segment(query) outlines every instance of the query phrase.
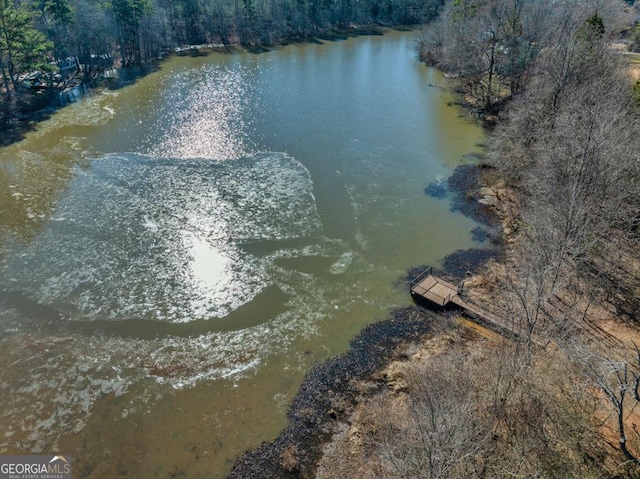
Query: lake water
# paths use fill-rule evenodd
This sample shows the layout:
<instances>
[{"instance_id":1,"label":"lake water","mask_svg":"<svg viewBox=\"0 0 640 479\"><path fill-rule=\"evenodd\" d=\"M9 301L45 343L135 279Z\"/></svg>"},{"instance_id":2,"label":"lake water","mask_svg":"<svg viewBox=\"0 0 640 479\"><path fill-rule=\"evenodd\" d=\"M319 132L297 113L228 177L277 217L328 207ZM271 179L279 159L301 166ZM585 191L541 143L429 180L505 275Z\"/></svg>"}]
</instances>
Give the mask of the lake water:
<instances>
[{"instance_id":1,"label":"lake water","mask_svg":"<svg viewBox=\"0 0 640 479\"><path fill-rule=\"evenodd\" d=\"M0 453L65 453L74 456L75 478L223 477L241 452L275 436L284 425L287 406L310 366L343 351L363 326L386 317L392 308L410 304L410 296L399 278L413 265L434 264L456 249L473 247L473 221L452 210L449 200L427 197L423 189L431 182L443 181L483 139L482 128L455 107L441 74L418 63L413 47L415 33L389 31L382 35L283 47L261 54L244 53L173 57L162 63L157 71L115 89L94 94L53 114L23 141L0 150L0 357Z\"/></svg>"}]
</instances>

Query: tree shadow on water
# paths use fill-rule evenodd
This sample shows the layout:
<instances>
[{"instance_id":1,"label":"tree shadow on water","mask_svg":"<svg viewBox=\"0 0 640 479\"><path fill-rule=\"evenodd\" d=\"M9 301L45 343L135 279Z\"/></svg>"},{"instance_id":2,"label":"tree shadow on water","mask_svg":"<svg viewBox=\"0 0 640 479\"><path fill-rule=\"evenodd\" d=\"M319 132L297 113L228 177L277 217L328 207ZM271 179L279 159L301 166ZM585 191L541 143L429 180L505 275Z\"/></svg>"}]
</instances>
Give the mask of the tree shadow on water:
<instances>
[{"instance_id":1,"label":"tree shadow on water","mask_svg":"<svg viewBox=\"0 0 640 479\"><path fill-rule=\"evenodd\" d=\"M104 79L105 86L110 90L118 90L127 86L134 84L141 79L151 74L160 70L161 66L159 62L153 62L155 63L138 66L126 67L117 70L117 77ZM100 86L101 81L95 82L95 86Z\"/></svg>"}]
</instances>

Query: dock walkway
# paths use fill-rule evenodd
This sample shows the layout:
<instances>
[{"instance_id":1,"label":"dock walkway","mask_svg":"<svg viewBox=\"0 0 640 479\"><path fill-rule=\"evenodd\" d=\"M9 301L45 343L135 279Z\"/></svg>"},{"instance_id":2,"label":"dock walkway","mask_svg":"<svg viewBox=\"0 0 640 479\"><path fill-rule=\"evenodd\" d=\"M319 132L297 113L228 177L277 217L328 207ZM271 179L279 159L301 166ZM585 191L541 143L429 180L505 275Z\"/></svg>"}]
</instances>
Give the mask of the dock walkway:
<instances>
[{"instance_id":1,"label":"dock walkway","mask_svg":"<svg viewBox=\"0 0 640 479\"><path fill-rule=\"evenodd\" d=\"M440 309L461 309L469 313L480 320L483 326L487 326L501 334L513 337L515 333L506 325L503 319L479 306L469 301L462 296L462 284L457 285L456 280L445 273L433 267L429 267L414 279L410 284L410 292L412 297L425 300L430 304Z\"/></svg>"}]
</instances>

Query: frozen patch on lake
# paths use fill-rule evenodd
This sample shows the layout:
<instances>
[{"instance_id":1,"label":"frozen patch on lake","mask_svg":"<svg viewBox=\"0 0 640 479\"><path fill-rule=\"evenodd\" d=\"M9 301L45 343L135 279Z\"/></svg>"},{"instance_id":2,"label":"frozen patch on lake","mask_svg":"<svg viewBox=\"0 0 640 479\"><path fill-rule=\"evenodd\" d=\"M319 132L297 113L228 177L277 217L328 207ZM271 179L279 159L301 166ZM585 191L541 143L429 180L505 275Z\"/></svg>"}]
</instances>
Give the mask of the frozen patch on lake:
<instances>
[{"instance_id":1,"label":"frozen patch on lake","mask_svg":"<svg viewBox=\"0 0 640 479\"><path fill-rule=\"evenodd\" d=\"M341 257L331 266L330 271L333 275L338 275L342 274L347 271L353 260L354 255L352 251L348 251L341 255Z\"/></svg>"},{"instance_id":2,"label":"frozen patch on lake","mask_svg":"<svg viewBox=\"0 0 640 479\"><path fill-rule=\"evenodd\" d=\"M0 425L6 434L0 441L0 454L16 448L24 452L41 453L55 449L59 437L83 429L97 401L109 397L118 398L123 417L133 411L144 411L166 388L181 389L195 386L199 381L212 380L236 381L254 373L270 355L286 355L292 337L313 334L314 324L322 314L302 301L293 309L282 314L275 320L242 330L205 334L195 337L166 337L149 340L72 333L63 335L14 332L0 337L0 359L6 366L0 386L0 397L4 398Z\"/></svg>"},{"instance_id":3,"label":"frozen patch on lake","mask_svg":"<svg viewBox=\"0 0 640 479\"><path fill-rule=\"evenodd\" d=\"M55 307L73 318L122 320L132 318L178 322L221 317L250 300L271 283L269 259L257 257L236 246L246 241L285 240L318 236L321 230L308 171L297 161L281 153L266 153L224 162L155 158L133 155L115 155L94 161L90 170L79 170L66 195L60 202L53 217L66 220L49 222L43 232L20 256L8 258L3 277L14 278L11 290L17 290L40 302Z\"/></svg>"}]
</instances>

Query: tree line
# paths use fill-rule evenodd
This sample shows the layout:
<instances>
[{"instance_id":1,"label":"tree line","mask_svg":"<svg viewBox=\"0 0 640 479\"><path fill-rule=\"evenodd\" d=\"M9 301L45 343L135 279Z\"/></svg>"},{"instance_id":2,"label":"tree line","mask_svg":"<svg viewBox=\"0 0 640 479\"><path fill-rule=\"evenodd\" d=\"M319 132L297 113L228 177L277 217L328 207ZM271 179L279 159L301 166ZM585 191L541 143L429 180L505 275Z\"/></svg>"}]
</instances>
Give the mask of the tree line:
<instances>
[{"instance_id":1,"label":"tree line","mask_svg":"<svg viewBox=\"0 0 640 479\"><path fill-rule=\"evenodd\" d=\"M616 434L624 465L636 474L640 463L640 433L635 426L633 411L640 402L640 347L628 338L616 338L601 327L598 318L612 318L634 325L629 331L636 331L640 316L640 164L638 157L640 130L640 107L628 57L620 48L626 40L630 50L637 49L638 27L628 27L638 13L628 2L591 0L451 0L444 6L441 17L428 28L418 44L422 59L448 71L479 115L499 117L487 141L486 182L514 192L516 206L509 223L510 241L503 266L493 269L492 284L502 300L502 313L520 333L517 360L525 375L553 350L572 372L576 366L583 381L582 392L609 402L612 421L607 423Z\"/></svg>"},{"instance_id":2,"label":"tree line","mask_svg":"<svg viewBox=\"0 0 640 479\"><path fill-rule=\"evenodd\" d=\"M616 308L618 313L639 321L640 282L634 265L640 264L640 166L637 159L640 112L629 71L628 59L615 46L625 2L554 0L454 0L447 4L440 19L431 26L419 45L422 56L453 74L469 101L484 114L499 113L500 121L488 140L487 165L496 169L498 179L517 192L519 206L512 227L518 238L519 257L527 258L510 277L511 290L516 296L514 316L521 317L524 330L540 333L542 328L553 329L553 338L567 334L574 321L552 324L545 309L568 284L592 287L591 301L599 300Z\"/></svg>"},{"instance_id":3,"label":"tree line","mask_svg":"<svg viewBox=\"0 0 640 479\"><path fill-rule=\"evenodd\" d=\"M332 29L346 29L356 26L421 24L435 17L444 0L100 0L0 0L0 93L5 103L20 94L25 86L24 75L37 71L43 74L40 85L44 89L51 88L62 72L56 62L70 57L76 58L84 70L85 78L90 79L95 72L112 65L127 67L153 61L166 52L181 46L209 44L230 45L260 45L292 40L299 40L322 34Z\"/></svg>"},{"instance_id":4,"label":"tree line","mask_svg":"<svg viewBox=\"0 0 640 479\"><path fill-rule=\"evenodd\" d=\"M540 63L552 52L574 56L577 63L580 50L587 50L601 40L609 40L612 33L617 33L626 28L624 15L626 2L594 0L583 2L568 0L555 1L547 0L536 1L522 0L499 2L476 0L456 0L448 2L437 22L428 28L420 40L418 49L423 60L455 75L461 87L479 108L488 113L494 112L519 93L525 90L537 75L544 73L541 68L554 66ZM561 84L567 79L558 78ZM583 58L589 54L583 51Z\"/></svg>"}]
</instances>

